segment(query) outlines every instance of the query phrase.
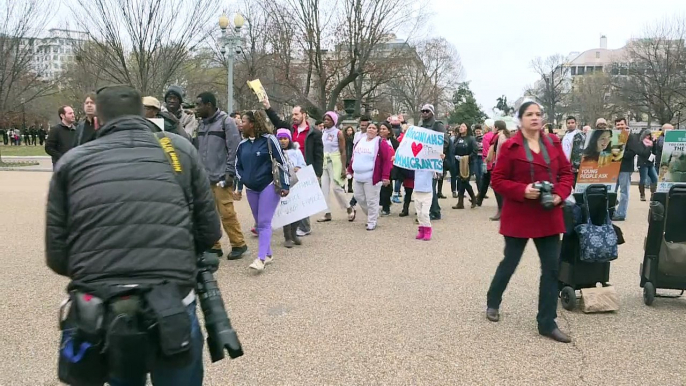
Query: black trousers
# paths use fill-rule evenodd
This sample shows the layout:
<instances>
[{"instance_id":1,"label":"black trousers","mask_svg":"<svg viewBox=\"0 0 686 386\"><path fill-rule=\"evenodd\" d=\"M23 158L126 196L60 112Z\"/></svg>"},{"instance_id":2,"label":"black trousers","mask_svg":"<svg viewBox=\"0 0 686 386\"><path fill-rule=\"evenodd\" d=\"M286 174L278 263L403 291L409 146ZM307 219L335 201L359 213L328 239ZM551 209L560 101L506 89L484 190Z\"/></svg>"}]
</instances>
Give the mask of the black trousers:
<instances>
[{"instance_id":1,"label":"black trousers","mask_svg":"<svg viewBox=\"0 0 686 386\"><path fill-rule=\"evenodd\" d=\"M432 206L431 204L430 211L430 216L434 219L440 219L441 217L441 208L439 204L437 192L437 184L438 180L437 179L433 179L432 185L433 191Z\"/></svg>"},{"instance_id":2,"label":"black trousers","mask_svg":"<svg viewBox=\"0 0 686 386\"><path fill-rule=\"evenodd\" d=\"M538 252L541 264L541 272L539 288L538 311L537 319L539 332L543 334L549 333L557 327L555 320L557 316L558 282L560 247L560 239L558 235L533 239ZM487 294L487 304L489 308L499 309L502 301L502 296L508 284L520 261L529 239L509 237L505 236L504 258L499 265L496 271Z\"/></svg>"},{"instance_id":3,"label":"black trousers","mask_svg":"<svg viewBox=\"0 0 686 386\"><path fill-rule=\"evenodd\" d=\"M503 199L501 195L499 193L495 192L494 193L496 198L497 204L499 210L502 210L503 203Z\"/></svg>"},{"instance_id":4,"label":"black trousers","mask_svg":"<svg viewBox=\"0 0 686 386\"><path fill-rule=\"evenodd\" d=\"M382 210L387 212L390 211L391 202L391 198L393 193L393 186L392 182L388 186L384 186L382 185L380 192L380 198L379 202L382 209Z\"/></svg>"},{"instance_id":5,"label":"black trousers","mask_svg":"<svg viewBox=\"0 0 686 386\"><path fill-rule=\"evenodd\" d=\"M491 176L491 172L487 171L482 177L480 183L478 187L478 198L479 202L483 201L490 185Z\"/></svg>"},{"instance_id":6,"label":"black trousers","mask_svg":"<svg viewBox=\"0 0 686 386\"><path fill-rule=\"evenodd\" d=\"M405 194L403 204L403 212L405 212L409 213L409 208L411 203L413 191L413 188L404 187L404 191L405 189Z\"/></svg>"},{"instance_id":7,"label":"black trousers","mask_svg":"<svg viewBox=\"0 0 686 386\"><path fill-rule=\"evenodd\" d=\"M472 187L469 180L465 180L459 177L458 182L458 197L464 197L465 191L466 190L470 198L470 199L474 200L475 199L475 195Z\"/></svg>"}]
</instances>

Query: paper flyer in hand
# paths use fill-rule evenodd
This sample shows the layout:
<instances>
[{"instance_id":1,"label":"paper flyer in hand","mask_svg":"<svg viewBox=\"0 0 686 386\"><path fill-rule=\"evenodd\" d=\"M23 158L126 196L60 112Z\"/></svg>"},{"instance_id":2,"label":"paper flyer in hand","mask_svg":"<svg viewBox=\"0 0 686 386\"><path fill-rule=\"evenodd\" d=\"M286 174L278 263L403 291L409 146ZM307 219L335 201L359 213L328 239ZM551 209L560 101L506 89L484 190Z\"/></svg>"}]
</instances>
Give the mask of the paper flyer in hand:
<instances>
[{"instance_id":1,"label":"paper flyer in hand","mask_svg":"<svg viewBox=\"0 0 686 386\"><path fill-rule=\"evenodd\" d=\"M250 89L254 92L257 97L259 102L261 102L267 98L267 94L264 88L259 79L254 79L256 80L247 81L247 83Z\"/></svg>"}]
</instances>

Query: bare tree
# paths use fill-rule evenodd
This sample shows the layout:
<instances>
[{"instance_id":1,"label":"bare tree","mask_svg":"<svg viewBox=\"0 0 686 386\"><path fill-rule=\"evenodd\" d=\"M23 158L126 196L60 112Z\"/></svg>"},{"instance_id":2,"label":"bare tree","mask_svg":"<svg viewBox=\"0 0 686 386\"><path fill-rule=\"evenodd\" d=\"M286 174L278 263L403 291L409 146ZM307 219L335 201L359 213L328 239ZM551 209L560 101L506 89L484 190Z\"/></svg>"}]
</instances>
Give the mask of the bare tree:
<instances>
[{"instance_id":1,"label":"bare tree","mask_svg":"<svg viewBox=\"0 0 686 386\"><path fill-rule=\"evenodd\" d=\"M531 92L544 107L548 121L552 123L555 120L561 117L563 103L567 92L566 88L566 84L569 68L565 65L567 60L561 55L557 54L544 58L538 57L531 62L531 67L541 78L534 86Z\"/></svg>"},{"instance_id":2,"label":"bare tree","mask_svg":"<svg viewBox=\"0 0 686 386\"><path fill-rule=\"evenodd\" d=\"M662 124L671 122L678 113L686 108L686 21L682 18L675 18L666 20L646 28L642 38L630 41L626 48L626 56L613 68L612 85L617 97L618 103L634 114L647 113L649 118L655 118Z\"/></svg>"},{"instance_id":3,"label":"bare tree","mask_svg":"<svg viewBox=\"0 0 686 386\"><path fill-rule=\"evenodd\" d=\"M42 31L39 27L46 23L48 16L48 3L43 0L26 0L22 1L10 0L3 0L0 12L0 116L5 117L17 114L21 109L22 104L28 103L53 91L53 84L44 80L33 65L39 48L36 43L36 38L39 38Z\"/></svg>"},{"instance_id":4,"label":"bare tree","mask_svg":"<svg viewBox=\"0 0 686 386\"><path fill-rule=\"evenodd\" d=\"M395 96L402 106L417 123L419 119L419 110L424 103L432 103L437 107L444 101L449 100L459 84L463 74L463 69L460 57L456 49L445 38L432 38L418 43L415 47L416 52L414 57L407 57L404 65L399 71L397 78L390 82Z\"/></svg>"},{"instance_id":5,"label":"bare tree","mask_svg":"<svg viewBox=\"0 0 686 386\"><path fill-rule=\"evenodd\" d=\"M304 105L315 115L322 115L324 111L334 109L342 92L367 71L380 45L402 26L406 31L411 33L418 18L412 15L411 0L353 0L342 2L331 0L292 0L270 1L265 0L265 9L274 20L273 26L279 29L285 28L288 32L281 31L276 34L280 39L291 42L278 42L274 47L291 49L275 53L274 57L284 86L289 87L295 101Z\"/></svg>"},{"instance_id":6,"label":"bare tree","mask_svg":"<svg viewBox=\"0 0 686 386\"><path fill-rule=\"evenodd\" d=\"M590 74L576 76L572 90L568 95L568 104L569 112L575 114L580 121L589 124L593 124L597 118L609 118L615 110L609 99L611 88L609 75L604 72L597 71Z\"/></svg>"},{"instance_id":7,"label":"bare tree","mask_svg":"<svg viewBox=\"0 0 686 386\"><path fill-rule=\"evenodd\" d=\"M147 1L127 0L75 0L76 4L73 10L80 28L88 34L90 41L75 52L82 60L95 66L99 74L110 81L131 85L144 94L159 95L167 84L177 73L184 62L191 56L190 52L207 36L206 27L210 18L217 9L215 0L151 0Z\"/></svg>"},{"instance_id":8,"label":"bare tree","mask_svg":"<svg viewBox=\"0 0 686 386\"><path fill-rule=\"evenodd\" d=\"M40 26L45 25L48 17L48 2L41 0L2 0L0 11L0 115L1 119L0 126L8 127L11 122L19 120L27 105L37 99L53 92L53 84L42 79L33 64L38 50L35 39L42 33ZM4 163L0 153L0 165Z\"/></svg>"}]
</instances>

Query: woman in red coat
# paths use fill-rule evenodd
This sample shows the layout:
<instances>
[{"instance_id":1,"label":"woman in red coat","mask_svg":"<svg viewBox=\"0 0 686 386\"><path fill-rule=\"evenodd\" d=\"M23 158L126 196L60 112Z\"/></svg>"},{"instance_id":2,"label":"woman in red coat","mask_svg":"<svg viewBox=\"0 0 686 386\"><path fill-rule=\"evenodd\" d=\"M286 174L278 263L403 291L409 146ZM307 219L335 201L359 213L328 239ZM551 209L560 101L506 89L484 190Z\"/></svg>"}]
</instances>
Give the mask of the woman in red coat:
<instances>
[{"instance_id":1,"label":"woman in red coat","mask_svg":"<svg viewBox=\"0 0 686 386\"><path fill-rule=\"evenodd\" d=\"M502 195L504 200L500 225L500 232L505 238L504 258L498 266L487 295L487 318L494 322L499 320L499 309L503 293L522 256L528 240L533 238L541 263L541 272L537 321L540 334L560 342L568 343L572 340L558 329L555 321L558 295L558 279L560 248L560 234L565 232L565 226L561 204L571 194L574 178L570 165L563 151L560 140L557 136L545 133L542 129L542 114L540 106L534 102L526 102L520 108L517 115L520 120L520 130L509 140L503 144L498 160L492 174L492 189ZM541 191L535 187L537 182L549 182L553 185L551 193L554 207L546 208L541 203Z\"/></svg>"}]
</instances>

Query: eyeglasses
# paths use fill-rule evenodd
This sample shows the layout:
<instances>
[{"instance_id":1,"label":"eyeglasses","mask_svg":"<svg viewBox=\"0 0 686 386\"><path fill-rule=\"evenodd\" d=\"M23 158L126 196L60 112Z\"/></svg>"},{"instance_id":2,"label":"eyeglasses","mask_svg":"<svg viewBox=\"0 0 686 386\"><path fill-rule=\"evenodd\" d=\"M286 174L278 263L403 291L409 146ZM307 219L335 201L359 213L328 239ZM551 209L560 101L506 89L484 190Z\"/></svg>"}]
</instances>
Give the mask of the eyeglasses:
<instances>
[{"instance_id":1,"label":"eyeglasses","mask_svg":"<svg viewBox=\"0 0 686 386\"><path fill-rule=\"evenodd\" d=\"M429 113L432 111L428 110L421 110L421 113Z\"/></svg>"}]
</instances>

